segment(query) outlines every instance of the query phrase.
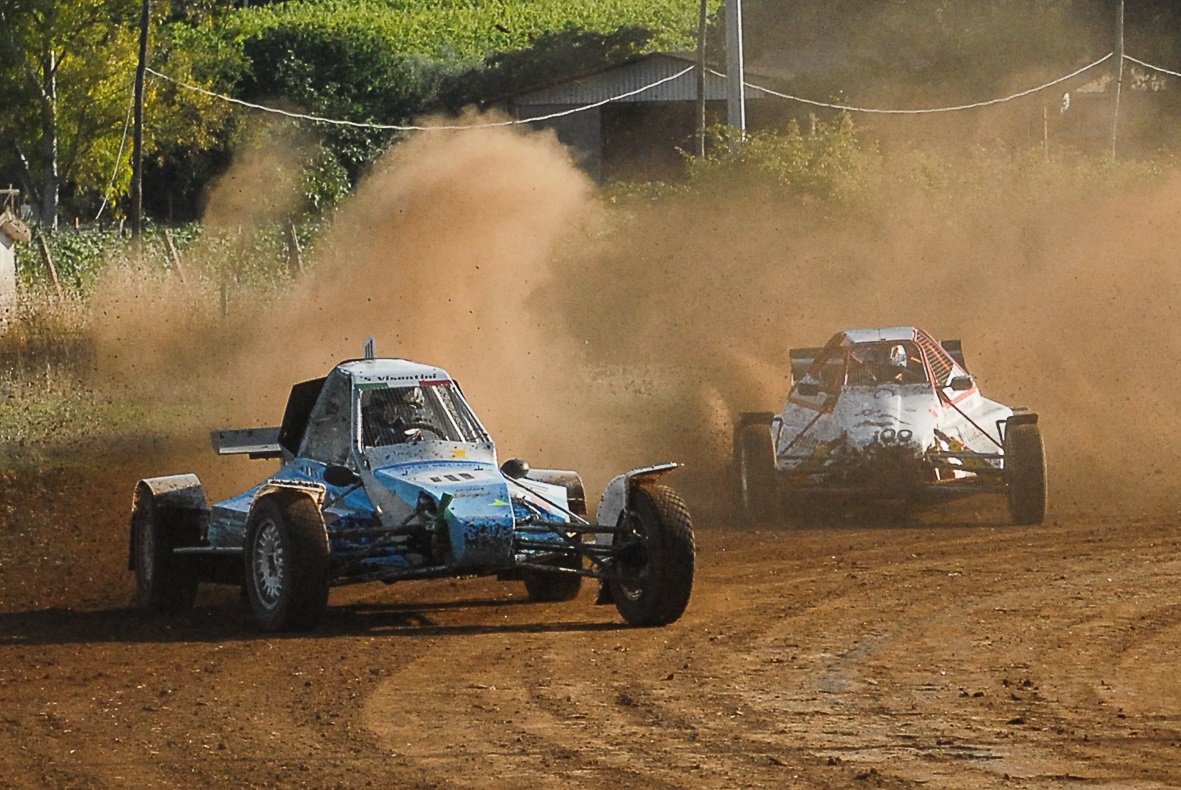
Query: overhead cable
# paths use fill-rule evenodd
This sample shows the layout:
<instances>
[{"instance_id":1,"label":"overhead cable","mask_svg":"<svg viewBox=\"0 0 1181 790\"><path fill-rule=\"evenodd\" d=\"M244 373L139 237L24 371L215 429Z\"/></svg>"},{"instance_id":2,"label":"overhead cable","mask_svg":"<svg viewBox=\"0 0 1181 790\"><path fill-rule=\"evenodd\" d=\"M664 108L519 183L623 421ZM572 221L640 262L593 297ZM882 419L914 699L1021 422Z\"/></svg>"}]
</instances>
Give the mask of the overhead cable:
<instances>
[{"instance_id":1,"label":"overhead cable","mask_svg":"<svg viewBox=\"0 0 1181 790\"><path fill-rule=\"evenodd\" d=\"M1125 55L1124 58L1136 64L1155 71L1177 77L1181 77L1181 73L1162 68L1142 61L1130 56Z\"/></svg>"},{"instance_id":2,"label":"overhead cable","mask_svg":"<svg viewBox=\"0 0 1181 790\"><path fill-rule=\"evenodd\" d=\"M535 117L477 124L453 124L430 126L368 123L335 119L289 111L249 102L214 92L179 80L150 68L146 71L157 77L172 82L185 89L255 110L318 123L379 130L407 131L462 130L477 128L513 126L544 121L572 115L640 94L665 83L678 79L693 70L696 66L690 66L676 73L638 88L586 105ZM1015 100L1047 89L1085 73L1110 59L1114 53L1109 53L1101 58L1068 74L1038 86L1005 97L961 105L915 109L891 109L863 107L818 101L784 93L747 81L744 86L764 92L768 95L817 107L871 114L914 115L953 112L991 106ZM1171 75L1181 77L1179 73L1156 67L1125 55L1132 62ZM725 80L726 75L711 69L706 70Z\"/></svg>"},{"instance_id":3,"label":"overhead cable","mask_svg":"<svg viewBox=\"0 0 1181 790\"><path fill-rule=\"evenodd\" d=\"M1036 87L1001 98L961 105L945 107L920 109L887 109L869 108L816 101L778 92L750 82L743 83L748 87L754 88L776 97L820 107L854 112L880 114L909 114L914 115L952 112L989 106L1008 102L1052 87L1079 75L1103 63L1112 57L1113 53L1109 53L1098 60L1071 73ZM725 78L725 74L710 70L715 75Z\"/></svg>"},{"instance_id":4,"label":"overhead cable","mask_svg":"<svg viewBox=\"0 0 1181 790\"><path fill-rule=\"evenodd\" d=\"M248 102L213 92L203 88L183 82L149 68L145 69L151 74L174 83L183 88L249 108L296 119L328 124L370 129L402 131L465 130L469 129L511 126L537 122L570 115L592 109L639 94L680 77L693 70L696 66L689 66L681 71L636 89L590 104L580 106L572 109L529 118L478 124L422 126L366 123L333 119L323 117L291 112Z\"/></svg>"},{"instance_id":5,"label":"overhead cable","mask_svg":"<svg viewBox=\"0 0 1181 790\"><path fill-rule=\"evenodd\" d=\"M132 100L127 113L120 143L113 167L113 170L107 187L103 194L103 199L94 221L98 221L109 202L109 197L114 185L120 166L127 138L134 107L134 85L133 83Z\"/></svg>"}]
</instances>

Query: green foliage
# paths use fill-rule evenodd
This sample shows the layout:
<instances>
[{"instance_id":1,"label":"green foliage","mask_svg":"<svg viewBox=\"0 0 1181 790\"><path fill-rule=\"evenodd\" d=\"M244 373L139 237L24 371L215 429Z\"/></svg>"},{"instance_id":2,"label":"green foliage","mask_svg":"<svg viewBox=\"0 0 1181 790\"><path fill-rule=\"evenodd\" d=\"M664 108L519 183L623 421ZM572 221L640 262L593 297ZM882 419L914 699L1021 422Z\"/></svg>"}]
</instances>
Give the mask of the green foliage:
<instances>
[{"instance_id":1,"label":"green foliage","mask_svg":"<svg viewBox=\"0 0 1181 790\"><path fill-rule=\"evenodd\" d=\"M804 133L797 122L790 122L784 130L763 130L747 134L743 140L734 145L734 130L724 126L709 130L711 139L707 156L690 160L688 168L690 180L700 189L726 188L726 184L773 183L783 191L806 197L824 200L852 195L868 162L874 155L873 149L859 143L852 120L846 113L831 123L817 122L811 133Z\"/></svg>"},{"instance_id":2,"label":"green foliage","mask_svg":"<svg viewBox=\"0 0 1181 790\"><path fill-rule=\"evenodd\" d=\"M129 189L131 145L128 133L138 52L140 3L135 0L8 0L0 6L0 83L7 101L0 119L0 167L18 175L44 215L56 214L59 191L69 195L68 214L91 214L105 197L116 200ZM151 79L145 86L145 150L149 157L180 148L200 148L212 145L231 108L216 99ZM241 67L241 59L221 44L206 21L203 34L189 21L167 24L158 14L152 32L154 64L167 69L177 79L207 87L218 88Z\"/></svg>"},{"instance_id":3,"label":"green foliage","mask_svg":"<svg viewBox=\"0 0 1181 790\"><path fill-rule=\"evenodd\" d=\"M46 243L61 286L65 291L84 296L92 290L104 263L117 250L121 251L127 246L116 229L99 229L83 232L62 231L49 232L37 227L33 243L18 249L17 274L21 287L27 290L49 293L52 289L52 278L38 250L42 238Z\"/></svg>"},{"instance_id":4,"label":"green foliage","mask_svg":"<svg viewBox=\"0 0 1181 790\"><path fill-rule=\"evenodd\" d=\"M127 23L134 18L135 0L104 0L46 3L33 0L9 0L0 6L0 78L15 100L0 119L0 140L27 163L24 176L38 187L45 205L56 208L58 185L53 172L65 180L92 177L95 134L118 124L124 117L130 84L128 64L134 62L135 39Z\"/></svg>"},{"instance_id":5,"label":"green foliage","mask_svg":"<svg viewBox=\"0 0 1181 790\"><path fill-rule=\"evenodd\" d=\"M350 38L360 35L383 44L383 49L402 55L417 54L438 61L472 65L496 53L529 48L542 35L574 28L602 33L630 27L655 31L651 46L655 49L683 49L692 45L699 5L698 0L530 0L489 0L480 3L467 0L306 0L244 10L232 19L233 35L243 41L268 37L275 30L319 31L317 37Z\"/></svg>"},{"instance_id":6,"label":"green foliage","mask_svg":"<svg viewBox=\"0 0 1181 790\"><path fill-rule=\"evenodd\" d=\"M418 116L441 109L457 110L467 103L499 97L517 86L600 67L646 49L690 46L696 25L696 0L663 0L641 3L630 0L535 0L529 3L444 0L331 0L327 2L292 2L243 10L228 20L227 39L237 43L251 66L239 87L240 96L259 103L281 104L303 113L366 124L411 125ZM304 124L319 134L352 184L399 135L392 131L323 124ZM323 176L325 161L315 168Z\"/></svg>"},{"instance_id":7,"label":"green foliage","mask_svg":"<svg viewBox=\"0 0 1181 790\"><path fill-rule=\"evenodd\" d=\"M348 172L340 163L332 151L319 144L313 154L307 160L301 174L302 197L306 210L315 216L319 216L345 198L350 189L351 184Z\"/></svg>"},{"instance_id":8,"label":"green foliage","mask_svg":"<svg viewBox=\"0 0 1181 790\"><path fill-rule=\"evenodd\" d=\"M56 297L51 277L38 250L41 236L46 240L64 294L68 300L86 301L108 267L134 263L146 276L167 277L178 275L162 227L150 224L145 227L138 256L129 237L116 227L93 227L80 230L61 230L54 232L36 228L34 243L19 246L16 260L18 285L30 303L51 302ZM278 223L248 231L240 229L212 229L194 223L169 229L173 245L180 256L186 277L231 284L235 288L281 288L292 276L288 252L288 225ZM323 221L309 219L295 227L305 263L312 260L311 250L323 229Z\"/></svg>"},{"instance_id":9,"label":"green foliage","mask_svg":"<svg viewBox=\"0 0 1181 790\"><path fill-rule=\"evenodd\" d=\"M522 91L550 84L561 76L583 74L625 61L644 52L653 37L653 31L640 27L624 27L606 33L571 27L560 31L541 34L529 48L493 54L478 66L456 75L444 90L441 101L455 111L466 104L497 99Z\"/></svg>"}]
</instances>

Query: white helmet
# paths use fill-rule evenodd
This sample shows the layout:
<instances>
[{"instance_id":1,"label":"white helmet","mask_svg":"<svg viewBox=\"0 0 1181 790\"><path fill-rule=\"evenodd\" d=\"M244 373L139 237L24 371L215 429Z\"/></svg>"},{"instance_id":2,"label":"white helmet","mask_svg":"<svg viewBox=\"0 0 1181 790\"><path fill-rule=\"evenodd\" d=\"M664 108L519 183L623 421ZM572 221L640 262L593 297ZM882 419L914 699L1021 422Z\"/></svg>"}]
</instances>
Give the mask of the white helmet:
<instances>
[{"instance_id":1,"label":"white helmet","mask_svg":"<svg viewBox=\"0 0 1181 790\"><path fill-rule=\"evenodd\" d=\"M907 353L903 345L899 344L893 346L890 350L889 356L890 364L895 367L906 367L908 362Z\"/></svg>"}]
</instances>

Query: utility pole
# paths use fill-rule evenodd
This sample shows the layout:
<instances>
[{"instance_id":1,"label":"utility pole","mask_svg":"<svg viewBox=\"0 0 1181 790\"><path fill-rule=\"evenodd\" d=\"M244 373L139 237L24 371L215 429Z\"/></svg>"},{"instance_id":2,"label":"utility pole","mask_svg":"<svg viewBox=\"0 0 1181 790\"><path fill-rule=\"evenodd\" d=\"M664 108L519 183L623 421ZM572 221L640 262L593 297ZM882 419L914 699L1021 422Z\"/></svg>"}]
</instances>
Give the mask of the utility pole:
<instances>
[{"instance_id":1,"label":"utility pole","mask_svg":"<svg viewBox=\"0 0 1181 790\"><path fill-rule=\"evenodd\" d=\"M132 156L131 204L130 215L133 240L139 240L142 228L142 161L144 90L146 70L150 14L150 0L142 0L138 63L135 78L134 103L134 126Z\"/></svg>"},{"instance_id":2,"label":"utility pole","mask_svg":"<svg viewBox=\"0 0 1181 790\"><path fill-rule=\"evenodd\" d=\"M746 123L745 111L744 68L742 18L741 0L726 0L725 11L726 15L727 53L727 124L737 132L735 143L745 135Z\"/></svg>"},{"instance_id":3,"label":"utility pole","mask_svg":"<svg viewBox=\"0 0 1181 790\"><path fill-rule=\"evenodd\" d=\"M1118 0L1116 34L1116 41L1114 49L1115 65L1115 93L1111 137L1111 155L1113 162L1116 158L1118 128L1120 109L1120 105L1124 67L1124 14L1125 0Z\"/></svg>"},{"instance_id":4,"label":"utility pole","mask_svg":"<svg viewBox=\"0 0 1181 790\"><path fill-rule=\"evenodd\" d=\"M700 6L697 45L697 73L696 88L697 92L696 121L696 135L697 155L700 159L705 157L705 151L706 102L705 97L706 76L705 72L706 64L706 31L708 4L709 0L701 0Z\"/></svg>"}]
</instances>

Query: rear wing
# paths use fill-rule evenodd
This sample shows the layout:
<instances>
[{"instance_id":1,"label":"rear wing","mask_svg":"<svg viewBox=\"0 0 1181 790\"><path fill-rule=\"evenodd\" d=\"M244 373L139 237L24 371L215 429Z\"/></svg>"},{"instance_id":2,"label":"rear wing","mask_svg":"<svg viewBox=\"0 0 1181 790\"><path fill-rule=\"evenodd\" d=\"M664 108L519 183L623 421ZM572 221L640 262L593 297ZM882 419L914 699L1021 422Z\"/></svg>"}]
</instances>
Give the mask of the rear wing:
<instances>
[{"instance_id":1,"label":"rear wing","mask_svg":"<svg viewBox=\"0 0 1181 790\"><path fill-rule=\"evenodd\" d=\"M825 349L822 347L815 347L811 348L802 348L790 349L789 354L791 368L792 380L793 385L801 380L807 372L815 358Z\"/></svg>"},{"instance_id":2,"label":"rear wing","mask_svg":"<svg viewBox=\"0 0 1181 790\"><path fill-rule=\"evenodd\" d=\"M211 433L212 446L218 455L248 454L251 459L261 459L282 458L282 450L279 443L280 427L263 427L259 428L218 430Z\"/></svg>"}]
</instances>

